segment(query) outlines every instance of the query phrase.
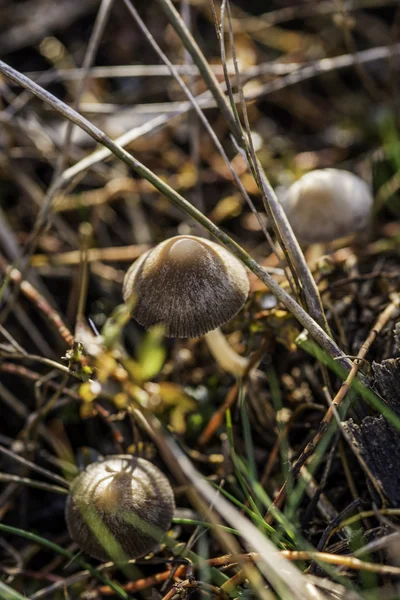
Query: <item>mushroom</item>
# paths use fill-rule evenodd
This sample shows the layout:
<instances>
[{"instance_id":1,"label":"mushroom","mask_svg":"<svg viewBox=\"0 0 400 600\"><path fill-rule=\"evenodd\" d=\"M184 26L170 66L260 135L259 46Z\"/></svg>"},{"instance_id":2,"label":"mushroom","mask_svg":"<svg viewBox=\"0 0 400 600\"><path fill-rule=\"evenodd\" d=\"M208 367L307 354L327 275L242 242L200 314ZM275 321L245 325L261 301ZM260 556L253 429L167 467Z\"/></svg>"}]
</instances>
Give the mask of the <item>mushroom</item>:
<instances>
[{"instance_id":1,"label":"mushroom","mask_svg":"<svg viewBox=\"0 0 400 600\"><path fill-rule=\"evenodd\" d=\"M296 236L300 243L305 244L328 242L365 229L368 224L373 204L373 197L369 185L358 176L348 171L331 168L309 171L280 195L280 201Z\"/></svg>"},{"instance_id":2,"label":"mushroom","mask_svg":"<svg viewBox=\"0 0 400 600\"><path fill-rule=\"evenodd\" d=\"M243 307L249 292L249 282L245 268L240 261L221 245L205 239L188 235L181 235L166 240L142 255L129 269L125 277L123 288L124 301L128 301L133 295L136 301L133 311L133 317L146 328L159 323L164 325L166 335L170 337L198 337L205 335L206 340L212 354L224 369L237 374L242 374L247 366L248 361L234 352L218 328L229 320Z\"/></svg>"},{"instance_id":3,"label":"mushroom","mask_svg":"<svg viewBox=\"0 0 400 600\"><path fill-rule=\"evenodd\" d=\"M91 464L72 482L66 505L66 519L69 532L72 538L84 552L100 560L112 560L119 562L140 557L154 549L162 539L170 527L175 507L173 491L167 478L155 465L144 459L127 455L106 456L102 461Z\"/></svg>"}]
</instances>

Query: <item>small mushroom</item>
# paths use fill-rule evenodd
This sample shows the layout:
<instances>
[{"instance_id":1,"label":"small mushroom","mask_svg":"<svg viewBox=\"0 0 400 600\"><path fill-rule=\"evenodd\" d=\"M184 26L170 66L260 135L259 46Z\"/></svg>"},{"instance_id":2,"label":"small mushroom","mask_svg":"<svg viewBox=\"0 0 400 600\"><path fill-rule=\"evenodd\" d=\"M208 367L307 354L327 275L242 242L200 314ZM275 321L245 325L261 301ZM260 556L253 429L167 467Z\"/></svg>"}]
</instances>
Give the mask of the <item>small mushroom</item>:
<instances>
[{"instance_id":1,"label":"small mushroom","mask_svg":"<svg viewBox=\"0 0 400 600\"><path fill-rule=\"evenodd\" d=\"M249 283L245 267L228 250L216 243L202 238L188 235L182 235L166 240L144 254L131 266L125 277L123 288L124 301L128 301L133 295L136 301L133 311L133 317L145 328L160 323L164 325L166 335L170 337L199 337L211 332L206 338L211 351L222 367L226 368L226 356L229 351L228 371L233 369L235 374L242 373L248 361L235 353L217 328L228 321L243 307L249 292ZM239 358L236 364L231 356Z\"/></svg>"},{"instance_id":2,"label":"small mushroom","mask_svg":"<svg viewBox=\"0 0 400 600\"><path fill-rule=\"evenodd\" d=\"M353 173L343 170L331 168L309 171L280 195L280 200L294 232L299 242L303 244L308 244L328 242L349 235L366 228L369 221L373 204L373 198L371 190L367 183Z\"/></svg>"},{"instance_id":3,"label":"small mushroom","mask_svg":"<svg viewBox=\"0 0 400 600\"><path fill-rule=\"evenodd\" d=\"M144 459L127 455L106 456L104 460L89 465L72 483L66 505L66 519L69 532L72 538L84 552L100 560L113 560L117 562L140 557L154 549L160 542L170 526L175 507L173 491L167 478L155 465Z\"/></svg>"}]
</instances>

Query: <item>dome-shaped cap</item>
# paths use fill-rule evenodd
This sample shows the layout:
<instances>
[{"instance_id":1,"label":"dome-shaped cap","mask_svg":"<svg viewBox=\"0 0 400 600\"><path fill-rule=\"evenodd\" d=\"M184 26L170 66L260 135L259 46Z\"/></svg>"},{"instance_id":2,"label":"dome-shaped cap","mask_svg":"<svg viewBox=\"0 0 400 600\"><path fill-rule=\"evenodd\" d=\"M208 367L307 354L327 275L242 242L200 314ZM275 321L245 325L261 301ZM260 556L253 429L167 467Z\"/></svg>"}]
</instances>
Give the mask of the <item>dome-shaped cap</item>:
<instances>
[{"instance_id":1,"label":"dome-shaped cap","mask_svg":"<svg viewBox=\"0 0 400 600\"><path fill-rule=\"evenodd\" d=\"M242 263L223 247L205 239L187 235L183 235L166 240L140 257L129 269L124 280L123 293L125 301L134 294L136 301L132 315L144 328L159 323L164 325L166 335L172 337L198 337L230 320L243 306L249 293L249 283L246 271Z\"/></svg>"},{"instance_id":2,"label":"dome-shaped cap","mask_svg":"<svg viewBox=\"0 0 400 600\"><path fill-rule=\"evenodd\" d=\"M129 456L116 456L107 456L103 461L90 464L72 483L66 506L66 518L69 532L72 538L84 552L100 560L135 558L141 557L156 547L170 527L175 507L173 491L167 477L154 465L145 459Z\"/></svg>"},{"instance_id":3,"label":"dome-shaped cap","mask_svg":"<svg viewBox=\"0 0 400 600\"><path fill-rule=\"evenodd\" d=\"M344 170L328 168L312 171L306 174L293 184L281 195L280 200L295 234L300 243L308 244L331 241L352 234L365 228L369 220L373 203L372 193L367 183L354 174Z\"/></svg>"}]
</instances>

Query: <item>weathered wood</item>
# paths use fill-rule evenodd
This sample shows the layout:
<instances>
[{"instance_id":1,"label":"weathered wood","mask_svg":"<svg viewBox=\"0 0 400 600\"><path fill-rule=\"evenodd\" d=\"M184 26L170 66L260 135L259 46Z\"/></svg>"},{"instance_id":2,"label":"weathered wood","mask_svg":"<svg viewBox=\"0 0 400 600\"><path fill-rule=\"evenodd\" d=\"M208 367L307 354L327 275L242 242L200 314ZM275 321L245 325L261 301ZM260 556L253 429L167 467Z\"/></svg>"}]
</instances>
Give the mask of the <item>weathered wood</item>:
<instances>
[{"instance_id":1,"label":"weathered wood","mask_svg":"<svg viewBox=\"0 0 400 600\"><path fill-rule=\"evenodd\" d=\"M378 392L383 398L389 407L398 414L400 414L400 359L387 359L380 363L373 363L372 367L374 378L374 386Z\"/></svg>"},{"instance_id":2,"label":"weathered wood","mask_svg":"<svg viewBox=\"0 0 400 600\"><path fill-rule=\"evenodd\" d=\"M400 445L400 432L387 422L383 416L377 417L366 416L359 426L351 419L342 424L352 444L353 449L361 464L370 476L375 488L383 493L393 506L400 506L400 471L399 467Z\"/></svg>"}]
</instances>

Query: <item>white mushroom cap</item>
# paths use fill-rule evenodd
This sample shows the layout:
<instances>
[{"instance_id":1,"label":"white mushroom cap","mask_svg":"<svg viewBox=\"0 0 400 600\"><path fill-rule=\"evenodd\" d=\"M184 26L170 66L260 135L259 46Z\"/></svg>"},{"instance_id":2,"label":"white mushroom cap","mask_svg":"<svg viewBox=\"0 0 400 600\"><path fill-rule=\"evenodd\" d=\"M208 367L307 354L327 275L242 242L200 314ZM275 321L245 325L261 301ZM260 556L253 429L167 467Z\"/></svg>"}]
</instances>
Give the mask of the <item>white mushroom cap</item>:
<instances>
[{"instance_id":1,"label":"white mushroom cap","mask_svg":"<svg viewBox=\"0 0 400 600\"><path fill-rule=\"evenodd\" d=\"M249 293L249 283L246 271L242 263L223 247L206 239L188 235L182 235L166 240L144 254L131 266L125 277L123 288L123 295L126 302L133 294L136 301L133 311L133 316L144 328L159 323L164 324L166 335L172 337L198 337L230 320L243 306Z\"/></svg>"},{"instance_id":2,"label":"white mushroom cap","mask_svg":"<svg viewBox=\"0 0 400 600\"><path fill-rule=\"evenodd\" d=\"M354 174L344 170L329 168L312 171L306 174L293 184L281 195L280 200L294 232L299 242L307 244L331 241L352 234L365 228L369 220L373 203L373 198L371 190L367 183Z\"/></svg>"}]
</instances>

